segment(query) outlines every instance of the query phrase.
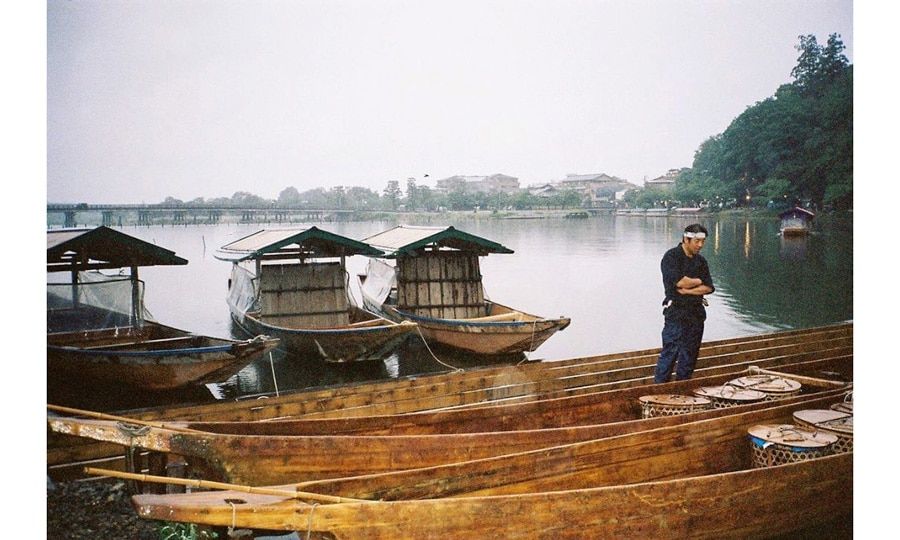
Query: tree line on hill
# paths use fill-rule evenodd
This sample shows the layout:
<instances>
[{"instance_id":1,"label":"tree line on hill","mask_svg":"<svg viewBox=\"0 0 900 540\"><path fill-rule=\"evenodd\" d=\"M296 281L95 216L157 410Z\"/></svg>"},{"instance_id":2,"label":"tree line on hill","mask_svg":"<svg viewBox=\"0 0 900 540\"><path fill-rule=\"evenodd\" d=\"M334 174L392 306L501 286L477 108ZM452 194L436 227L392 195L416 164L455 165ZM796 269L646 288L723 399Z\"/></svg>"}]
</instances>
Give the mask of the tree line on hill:
<instances>
[{"instance_id":1,"label":"tree line on hill","mask_svg":"<svg viewBox=\"0 0 900 540\"><path fill-rule=\"evenodd\" d=\"M845 47L838 34L831 34L825 45L820 45L814 35L799 36L797 65L791 71L793 81L778 88L774 95L749 107L732 122L725 131L704 141L695 153L692 167L683 169L676 179L674 193L663 193L658 190L647 189L628 195L635 204L648 207L673 198L686 207L701 204L751 206L788 206L799 202L819 208L850 209L853 203L853 68L843 53Z\"/></svg>"}]
</instances>

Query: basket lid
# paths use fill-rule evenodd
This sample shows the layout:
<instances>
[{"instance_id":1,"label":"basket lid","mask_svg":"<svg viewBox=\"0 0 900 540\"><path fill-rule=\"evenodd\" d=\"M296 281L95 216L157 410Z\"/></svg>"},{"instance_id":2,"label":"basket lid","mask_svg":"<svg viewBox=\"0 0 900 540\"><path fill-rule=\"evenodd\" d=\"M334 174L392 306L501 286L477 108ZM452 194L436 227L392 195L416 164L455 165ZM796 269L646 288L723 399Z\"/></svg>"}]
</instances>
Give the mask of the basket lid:
<instances>
[{"instance_id":1,"label":"basket lid","mask_svg":"<svg viewBox=\"0 0 900 540\"><path fill-rule=\"evenodd\" d=\"M721 386L715 386L701 387L693 391L695 395L703 397L729 400L734 401L750 402L762 400L766 398L766 394L757 390L739 388L731 385L723 385Z\"/></svg>"},{"instance_id":2,"label":"basket lid","mask_svg":"<svg viewBox=\"0 0 900 540\"><path fill-rule=\"evenodd\" d=\"M670 406L697 406L710 405L711 401L706 398L698 396L679 395L671 394L665 394L661 395L649 395L639 397L639 401L643 404L652 404Z\"/></svg>"},{"instance_id":3,"label":"basket lid","mask_svg":"<svg viewBox=\"0 0 900 540\"><path fill-rule=\"evenodd\" d=\"M747 432L752 436L765 442L806 449L824 448L838 441L838 436L821 431L815 431L799 426L788 424L776 425L764 424L751 427Z\"/></svg>"},{"instance_id":4,"label":"basket lid","mask_svg":"<svg viewBox=\"0 0 900 540\"><path fill-rule=\"evenodd\" d=\"M801 384L795 380L779 376L763 374L745 376L731 380L728 384L740 387L741 388L757 390L763 392L770 393L793 392L801 389Z\"/></svg>"},{"instance_id":5,"label":"basket lid","mask_svg":"<svg viewBox=\"0 0 900 540\"><path fill-rule=\"evenodd\" d=\"M853 415L829 409L810 409L797 411L793 415L794 419L802 424L806 424L821 429L837 432L843 434L852 435L853 431Z\"/></svg>"}]
</instances>

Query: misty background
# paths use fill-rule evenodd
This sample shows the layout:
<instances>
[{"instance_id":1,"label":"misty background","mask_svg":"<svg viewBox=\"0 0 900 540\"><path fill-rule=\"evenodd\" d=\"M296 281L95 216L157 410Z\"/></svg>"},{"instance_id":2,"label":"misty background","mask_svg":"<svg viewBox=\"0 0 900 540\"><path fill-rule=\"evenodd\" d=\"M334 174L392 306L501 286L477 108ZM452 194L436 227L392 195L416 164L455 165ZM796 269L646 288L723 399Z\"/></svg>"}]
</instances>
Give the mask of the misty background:
<instances>
[{"instance_id":1,"label":"misty background","mask_svg":"<svg viewBox=\"0 0 900 540\"><path fill-rule=\"evenodd\" d=\"M509 174L526 185L561 179L567 174L606 173L639 185L672 169L691 166L694 152L704 140L723 131L743 110L791 80L799 35L815 34L823 44L829 33L839 33L853 64L853 3L847 0L647 0L520 2L350 1L78 1L50 0L47 4L47 198L48 202L155 203L167 198L228 197L239 190L274 199L286 187L364 186L380 192L388 181L415 177L421 185L454 175Z\"/></svg>"}]
</instances>

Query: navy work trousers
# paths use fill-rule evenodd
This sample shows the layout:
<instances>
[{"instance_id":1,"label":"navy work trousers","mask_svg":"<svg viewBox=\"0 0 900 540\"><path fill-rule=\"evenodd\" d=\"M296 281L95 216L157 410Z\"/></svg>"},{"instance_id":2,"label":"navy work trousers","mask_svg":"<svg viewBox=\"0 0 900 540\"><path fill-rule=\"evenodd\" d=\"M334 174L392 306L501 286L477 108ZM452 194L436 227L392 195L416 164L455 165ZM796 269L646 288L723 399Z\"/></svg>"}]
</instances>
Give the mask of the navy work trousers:
<instances>
[{"instance_id":1,"label":"navy work trousers","mask_svg":"<svg viewBox=\"0 0 900 540\"><path fill-rule=\"evenodd\" d=\"M662 348L655 371L654 383L663 383L668 381L674 369L677 380L683 380L690 379L694 370L702 339L704 328L705 313L699 316L693 314L681 313L669 307L666 314L664 327L662 331Z\"/></svg>"}]
</instances>

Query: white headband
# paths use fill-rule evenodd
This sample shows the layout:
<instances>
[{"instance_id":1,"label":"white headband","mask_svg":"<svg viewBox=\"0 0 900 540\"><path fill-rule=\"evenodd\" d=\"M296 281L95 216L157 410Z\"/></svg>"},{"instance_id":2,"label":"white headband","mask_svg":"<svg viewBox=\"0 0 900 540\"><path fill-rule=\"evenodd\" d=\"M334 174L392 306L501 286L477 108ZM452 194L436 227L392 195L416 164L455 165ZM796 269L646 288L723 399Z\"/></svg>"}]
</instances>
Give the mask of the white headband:
<instances>
[{"instance_id":1,"label":"white headband","mask_svg":"<svg viewBox=\"0 0 900 540\"><path fill-rule=\"evenodd\" d=\"M702 232L684 232L683 235L686 238L690 238L705 239L706 237L706 233Z\"/></svg>"}]
</instances>

